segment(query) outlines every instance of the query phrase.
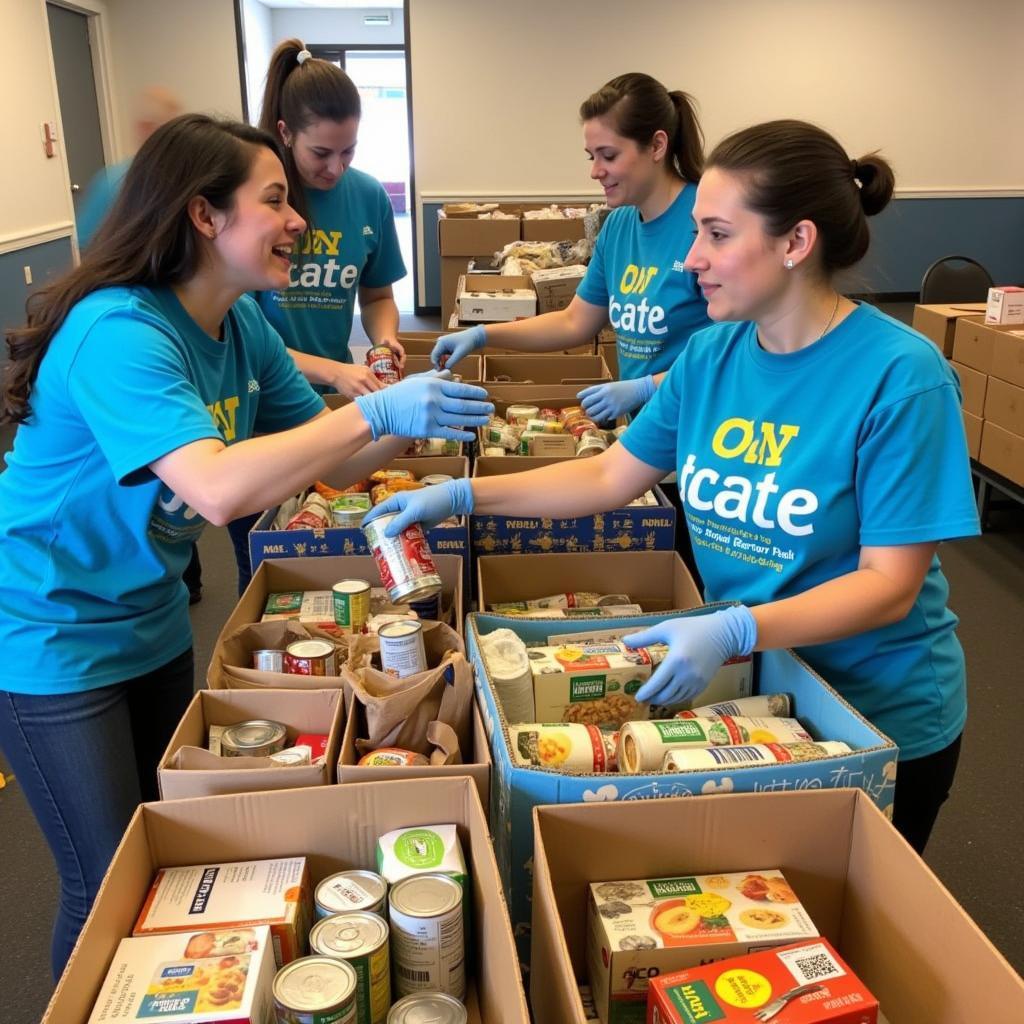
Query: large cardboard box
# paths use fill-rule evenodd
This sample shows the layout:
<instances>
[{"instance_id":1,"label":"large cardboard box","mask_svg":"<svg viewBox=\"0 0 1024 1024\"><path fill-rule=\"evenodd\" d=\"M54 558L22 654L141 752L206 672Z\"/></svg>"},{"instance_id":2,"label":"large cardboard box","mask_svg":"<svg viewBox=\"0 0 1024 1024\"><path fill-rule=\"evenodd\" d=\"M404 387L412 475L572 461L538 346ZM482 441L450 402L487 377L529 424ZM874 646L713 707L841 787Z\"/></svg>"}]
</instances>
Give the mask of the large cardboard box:
<instances>
[{"instance_id":1,"label":"large cardboard box","mask_svg":"<svg viewBox=\"0 0 1024 1024\"><path fill-rule=\"evenodd\" d=\"M1007 328L999 333L994 341L991 374L995 377L1024 388L1024 330L1017 328Z\"/></svg>"},{"instance_id":2,"label":"large cardboard box","mask_svg":"<svg viewBox=\"0 0 1024 1024\"><path fill-rule=\"evenodd\" d=\"M702 604L702 598L685 564L676 551L603 552L598 558L588 553L525 554L512 559L502 556L483 556L477 559L477 600L480 611L488 611L493 604L534 599L566 591L605 594L624 594L648 612L695 607Z\"/></svg>"},{"instance_id":3,"label":"large cardboard box","mask_svg":"<svg viewBox=\"0 0 1024 1024\"><path fill-rule=\"evenodd\" d=\"M438 212L438 235L439 251L441 256L473 257L496 252L511 242L520 240L521 235L520 206L510 204L498 204L499 211L514 214L512 218L484 219L474 216L455 216L449 205Z\"/></svg>"},{"instance_id":4,"label":"large cardboard box","mask_svg":"<svg viewBox=\"0 0 1024 1024\"><path fill-rule=\"evenodd\" d=\"M765 652L758 656L754 693L787 693L792 697L795 714L814 737L847 742L853 752L810 761L763 766L740 765L711 771L699 769L675 773L655 772L634 775L569 772L516 766L512 758L507 721L497 701L479 646L479 637L499 628L511 628L528 643L544 642L550 633L586 635L595 629L592 621L518 619L475 612L466 618L467 650L476 670L476 685L494 764L491 789L491 818L497 858L508 898L517 942L524 966L529 962L530 901L532 882L532 811L536 804L621 801L647 801L653 798L717 793L768 792L800 789L861 788L888 814L893 799L898 748L855 710L801 659L785 649ZM607 620L607 624L640 630L666 618L666 614ZM614 843L629 849L633 836L621 831ZM785 863L758 853L760 865ZM649 870L645 865L636 873L613 877L640 877ZM735 870L728 864L718 863L709 870ZM697 609L684 614L703 614L709 609Z\"/></svg>"},{"instance_id":5,"label":"large cardboard box","mask_svg":"<svg viewBox=\"0 0 1024 1024\"><path fill-rule=\"evenodd\" d=\"M980 451L978 460L982 465L991 469L1024 488L1024 436L1009 431L995 423L986 420L983 427Z\"/></svg>"},{"instance_id":6,"label":"large cardboard box","mask_svg":"<svg viewBox=\"0 0 1024 1024\"><path fill-rule=\"evenodd\" d=\"M949 304L915 305L912 324L913 328L933 341L945 356L952 356L956 323L962 316L985 314L986 303L959 303Z\"/></svg>"},{"instance_id":7,"label":"large cardboard box","mask_svg":"<svg viewBox=\"0 0 1024 1024\"><path fill-rule=\"evenodd\" d=\"M201 690L195 694L166 748L157 770L161 799L169 799L325 785L334 782L333 767L338 757L344 726L344 699L340 690ZM253 719L267 719L280 722L288 728L289 746L298 734L328 735L327 755L323 766L248 768L231 767L235 758L222 758L220 766L205 768L183 767L193 762L183 747L196 747L206 749L210 725L226 726ZM195 762L208 760L200 755Z\"/></svg>"},{"instance_id":8,"label":"large cardboard box","mask_svg":"<svg viewBox=\"0 0 1024 1024\"><path fill-rule=\"evenodd\" d=\"M589 883L615 879L757 870L767 865L778 865L814 922L877 999L889 1024L963 1024L968 1021L1024 1021L1024 983L862 790L747 794L622 804L600 803L539 807L534 812L533 954L530 987L534 1024L585 1024L576 983L585 981L586 898Z\"/></svg>"},{"instance_id":9,"label":"large cardboard box","mask_svg":"<svg viewBox=\"0 0 1024 1024\"><path fill-rule=\"evenodd\" d=\"M521 225L521 239L525 241L575 241L586 237L584 217L544 218L522 218ZM521 209L537 209L551 204L529 203L522 205Z\"/></svg>"},{"instance_id":10,"label":"large cardboard box","mask_svg":"<svg viewBox=\"0 0 1024 1024\"><path fill-rule=\"evenodd\" d=\"M465 383L478 383L482 381L482 363L483 357L479 355L469 355L463 357L459 362L453 365L452 371L460 376ZM407 353L405 372L406 376L428 372L434 369L429 354L423 355L411 355Z\"/></svg>"},{"instance_id":11,"label":"large cardboard box","mask_svg":"<svg viewBox=\"0 0 1024 1024\"><path fill-rule=\"evenodd\" d=\"M493 259L494 252L473 254L468 260L465 255L451 256L441 256L441 312L442 322L446 322L452 315L457 313L456 299L459 287L460 278L476 272L471 270L474 264L485 265L490 264ZM498 273L496 269L491 273Z\"/></svg>"},{"instance_id":12,"label":"large cardboard box","mask_svg":"<svg viewBox=\"0 0 1024 1024\"><path fill-rule=\"evenodd\" d=\"M506 385L557 385L580 388L612 379L609 369L600 355L567 355L558 353L501 355L489 354L485 348L483 359L483 382L487 385L494 383Z\"/></svg>"},{"instance_id":13,"label":"large cardboard box","mask_svg":"<svg viewBox=\"0 0 1024 1024\"><path fill-rule=\"evenodd\" d=\"M1024 389L993 376L989 378L983 413L984 419L993 423L1015 434L1024 436Z\"/></svg>"},{"instance_id":14,"label":"large cardboard box","mask_svg":"<svg viewBox=\"0 0 1024 1024\"><path fill-rule=\"evenodd\" d=\"M965 428L969 457L975 460L979 460L980 454L982 434L984 420L980 417L963 410L962 415Z\"/></svg>"},{"instance_id":15,"label":"large cardboard box","mask_svg":"<svg viewBox=\"0 0 1024 1024\"><path fill-rule=\"evenodd\" d=\"M158 867L306 856L314 885L337 870L374 867L376 837L398 828L455 823L469 868L474 942L466 948L470 965L469 1020L475 1024L528 1024L529 1018L517 968L513 941L485 817L471 779L422 779L412 783L384 782L181 800L142 805L136 812L114 856L85 927L43 1019L44 1024L85 1024L120 940L129 935Z\"/></svg>"},{"instance_id":16,"label":"large cardboard box","mask_svg":"<svg viewBox=\"0 0 1024 1024\"><path fill-rule=\"evenodd\" d=\"M978 417L984 417L986 391L989 379L987 375L969 366L953 361L952 365L960 380L962 396L962 407L964 411Z\"/></svg>"},{"instance_id":17,"label":"large cardboard box","mask_svg":"<svg viewBox=\"0 0 1024 1024\"><path fill-rule=\"evenodd\" d=\"M956 321L954 344L952 358L955 362L966 365L986 374L993 374L996 347L1005 336L1016 328L985 325L982 317L966 316Z\"/></svg>"},{"instance_id":18,"label":"large cardboard box","mask_svg":"<svg viewBox=\"0 0 1024 1024\"><path fill-rule=\"evenodd\" d=\"M225 638L241 626L261 620L268 594L296 590L329 590L335 582L347 578L366 579L374 586L382 585L375 561L370 555L356 556L345 556L268 558L262 562L219 634L207 673L207 684L210 689L226 689L223 643ZM442 580L442 602L444 608L453 607L453 628L461 630L465 573L461 556L435 554L435 562ZM237 675L251 683L259 680L260 674L250 670L238 670ZM316 677L295 676L296 682L307 681L310 689L316 689Z\"/></svg>"},{"instance_id":19,"label":"large cardboard box","mask_svg":"<svg viewBox=\"0 0 1024 1024\"><path fill-rule=\"evenodd\" d=\"M460 321L471 323L508 322L536 316L537 311L537 296L529 277L510 275L495 274L491 275L465 275L459 278L456 297L456 308Z\"/></svg>"},{"instance_id":20,"label":"large cardboard box","mask_svg":"<svg viewBox=\"0 0 1024 1024\"><path fill-rule=\"evenodd\" d=\"M530 275L533 286L537 294L537 313L541 314L562 310L568 307L576 293L578 286L586 275L586 266L579 264L539 270Z\"/></svg>"},{"instance_id":21,"label":"large cardboard box","mask_svg":"<svg viewBox=\"0 0 1024 1024\"><path fill-rule=\"evenodd\" d=\"M616 342L610 343L599 343L598 348L599 352L604 359L609 368L613 379L619 379L618 350Z\"/></svg>"}]
</instances>

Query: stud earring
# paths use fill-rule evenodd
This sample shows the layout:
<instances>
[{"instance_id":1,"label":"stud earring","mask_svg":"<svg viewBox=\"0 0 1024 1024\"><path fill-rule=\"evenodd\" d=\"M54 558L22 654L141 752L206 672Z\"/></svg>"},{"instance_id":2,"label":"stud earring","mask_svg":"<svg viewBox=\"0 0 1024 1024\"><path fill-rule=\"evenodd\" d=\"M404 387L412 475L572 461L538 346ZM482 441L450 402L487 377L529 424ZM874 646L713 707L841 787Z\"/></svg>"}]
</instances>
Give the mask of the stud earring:
<instances>
[{"instance_id":1,"label":"stud earring","mask_svg":"<svg viewBox=\"0 0 1024 1024\"><path fill-rule=\"evenodd\" d=\"M794 263L793 259L787 259L784 264L785 268L790 270L794 268Z\"/></svg>"}]
</instances>

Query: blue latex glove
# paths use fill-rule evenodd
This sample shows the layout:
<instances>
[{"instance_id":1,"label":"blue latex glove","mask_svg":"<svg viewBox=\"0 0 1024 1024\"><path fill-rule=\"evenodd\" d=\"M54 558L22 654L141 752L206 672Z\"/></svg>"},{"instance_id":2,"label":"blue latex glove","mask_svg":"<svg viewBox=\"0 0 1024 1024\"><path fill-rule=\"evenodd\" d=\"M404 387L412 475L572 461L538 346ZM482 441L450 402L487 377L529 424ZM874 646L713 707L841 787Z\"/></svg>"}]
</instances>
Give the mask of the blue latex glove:
<instances>
[{"instance_id":1,"label":"blue latex glove","mask_svg":"<svg viewBox=\"0 0 1024 1024\"><path fill-rule=\"evenodd\" d=\"M486 343L486 335L484 326L478 324L470 328L447 335L438 339L431 353L431 361L434 366L439 366L442 355L447 357L444 368L450 368L460 360L475 351L484 347Z\"/></svg>"},{"instance_id":2,"label":"blue latex glove","mask_svg":"<svg viewBox=\"0 0 1024 1024\"><path fill-rule=\"evenodd\" d=\"M577 396L585 413L596 422L613 421L641 406L652 397L656 389L653 374L639 379L615 381L591 386L579 392Z\"/></svg>"},{"instance_id":3,"label":"blue latex glove","mask_svg":"<svg viewBox=\"0 0 1024 1024\"><path fill-rule=\"evenodd\" d=\"M721 665L732 658L749 655L755 646L757 635L756 622L750 610L744 606L735 606L708 614L669 619L649 629L623 637L624 644L632 648L643 647L658 643L667 644L669 649L664 659L636 695L638 701L670 706L694 698L705 689Z\"/></svg>"},{"instance_id":4,"label":"blue latex glove","mask_svg":"<svg viewBox=\"0 0 1024 1024\"><path fill-rule=\"evenodd\" d=\"M425 487L419 490L398 492L372 509L363 517L362 526L382 515L392 513L400 513L385 529L385 536L394 537L408 526L418 522L427 530L450 517L471 514L474 507L474 499L470 479L460 478L449 482Z\"/></svg>"},{"instance_id":5,"label":"blue latex glove","mask_svg":"<svg viewBox=\"0 0 1024 1024\"><path fill-rule=\"evenodd\" d=\"M447 371L441 373L433 372L414 375L381 390L365 395L356 396L354 400L370 426L374 441L385 435L415 438L443 438L471 442L477 435L463 427L485 426L494 408L484 388L451 381Z\"/></svg>"}]
</instances>

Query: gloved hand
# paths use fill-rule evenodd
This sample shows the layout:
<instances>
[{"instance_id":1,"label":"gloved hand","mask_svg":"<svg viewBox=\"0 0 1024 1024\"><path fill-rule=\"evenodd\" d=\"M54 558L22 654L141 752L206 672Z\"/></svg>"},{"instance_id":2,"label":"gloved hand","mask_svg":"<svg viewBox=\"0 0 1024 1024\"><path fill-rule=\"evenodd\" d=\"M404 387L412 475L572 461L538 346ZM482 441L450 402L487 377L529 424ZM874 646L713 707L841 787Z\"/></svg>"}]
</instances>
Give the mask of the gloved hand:
<instances>
[{"instance_id":1,"label":"gloved hand","mask_svg":"<svg viewBox=\"0 0 1024 1024\"><path fill-rule=\"evenodd\" d=\"M485 426L494 408L483 388L450 381L450 373L432 371L408 377L380 391L356 396L354 400L369 425L375 441L385 434L414 438L443 438L471 442L475 436L470 430L458 428Z\"/></svg>"},{"instance_id":2,"label":"gloved hand","mask_svg":"<svg viewBox=\"0 0 1024 1024\"><path fill-rule=\"evenodd\" d=\"M720 666L731 658L749 655L756 644L757 632L756 621L748 608L740 605L706 614L669 619L649 629L623 637L623 642L632 649L658 643L667 644L669 649L664 659L636 694L637 701L665 705L670 705L693 699L705 689Z\"/></svg>"},{"instance_id":3,"label":"gloved hand","mask_svg":"<svg viewBox=\"0 0 1024 1024\"><path fill-rule=\"evenodd\" d=\"M653 374L639 379L615 381L591 386L579 392L577 396L585 413L596 422L612 421L638 408L653 396L656 389Z\"/></svg>"},{"instance_id":4,"label":"gloved hand","mask_svg":"<svg viewBox=\"0 0 1024 1024\"><path fill-rule=\"evenodd\" d=\"M471 514L474 507L474 499L470 479L459 478L450 482L429 486L416 490L398 492L372 509L363 517L362 526L382 515L393 513L400 513L385 529L385 536L394 537L408 526L418 522L427 530L450 517Z\"/></svg>"},{"instance_id":5,"label":"gloved hand","mask_svg":"<svg viewBox=\"0 0 1024 1024\"><path fill-rule=\"evenodd\" d=\"M484 325L477 324L469 328L445 336L438 339L431 353L431 362L435 367L439 366L442 356L447 356L444 367L449 368L466 356L479 349L483 348L486 343L486 335Z\"/></svg>"}]
</instances>

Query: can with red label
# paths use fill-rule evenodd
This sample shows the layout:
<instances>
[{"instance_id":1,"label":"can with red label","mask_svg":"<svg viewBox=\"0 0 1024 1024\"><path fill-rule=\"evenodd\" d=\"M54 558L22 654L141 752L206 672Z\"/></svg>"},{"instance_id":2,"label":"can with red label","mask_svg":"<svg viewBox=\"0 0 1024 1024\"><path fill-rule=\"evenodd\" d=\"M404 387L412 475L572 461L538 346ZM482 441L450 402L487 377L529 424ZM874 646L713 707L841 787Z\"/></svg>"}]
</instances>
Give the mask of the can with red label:
<instances>
[{"instance_id":1,"label":"can with red label","mask_svg":"<svg viewBox=\"0 0 1024 1024\"><path fill-rule=\"evenodd\" d=\"M393 351L387 346L377 345L368 350L366 362L371 371L382 384L387 385L398 383L401 379L401 374Z\"/></svg>"},{"instance_id":2,"label":"can with red label","mask_svg":"<svg viewBox=\"0 0 1024 1024\"><path fill-rule=\"evenodd\" d=\"M284 669L285 673L313 676L332 676L337 675L336 655L334 645L327 641L318 639L310 639L291 643L285 648Z\"/></svg>"},{"instance_id":3,"label":"can with red label","mask_svg":"<svg viewBox=\"0 0 1024 1024\"><path fill-rule=\"evenodd\" d=\"M397 513L381 515L363 527L368 546L376 561L383 585L393 603L419 601L440 591L442 582L421 526L417 523L408 526L395 537L384 536L387 525L397 517Z\"/></svg>"}]
</instances>

